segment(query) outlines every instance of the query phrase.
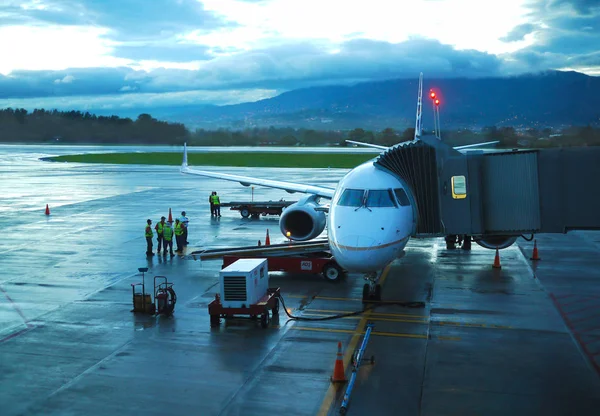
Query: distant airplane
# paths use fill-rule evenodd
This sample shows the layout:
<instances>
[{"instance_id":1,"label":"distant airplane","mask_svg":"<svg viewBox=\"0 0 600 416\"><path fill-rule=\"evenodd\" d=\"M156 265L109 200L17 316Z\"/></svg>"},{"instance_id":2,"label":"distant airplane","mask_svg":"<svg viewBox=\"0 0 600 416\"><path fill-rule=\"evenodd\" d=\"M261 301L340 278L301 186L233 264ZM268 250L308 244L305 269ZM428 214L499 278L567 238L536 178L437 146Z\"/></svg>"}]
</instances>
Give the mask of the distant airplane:
<instances>
[{"instance_id":1,"label":"distant airplane","mask_svg":"<svg viewBox=\"0 0 600 416\"><path fill-rule=\"evenodd\" d=\"M381 300L381 288L378 283L379 277L384 268L400 256L411 236L415 235L418 217L412 190L404 181L395 175L378 167L374 158L354 168L341 179L335 188L331 188L198 170L189 168L187 162L187 151L185 143L181 173L240 182L244 186L257 185L284 190L291 193L300 192L308 195L285 209L280 218L280 230L286 237L296 241L305 241L318 237L327 226L329 247L337 263L348 272L364 273L367 282L363 288L363 299ZM419 140L421 135L422 74L420 74L414 142ZM389 147L347 140L347 142L385 150ZM453 148L459 150L498 143L487 142ZM331 199L329 207L320 204L320 198ZM326 211L330 216L326 222Z\"/></svg>"}]
</instances>

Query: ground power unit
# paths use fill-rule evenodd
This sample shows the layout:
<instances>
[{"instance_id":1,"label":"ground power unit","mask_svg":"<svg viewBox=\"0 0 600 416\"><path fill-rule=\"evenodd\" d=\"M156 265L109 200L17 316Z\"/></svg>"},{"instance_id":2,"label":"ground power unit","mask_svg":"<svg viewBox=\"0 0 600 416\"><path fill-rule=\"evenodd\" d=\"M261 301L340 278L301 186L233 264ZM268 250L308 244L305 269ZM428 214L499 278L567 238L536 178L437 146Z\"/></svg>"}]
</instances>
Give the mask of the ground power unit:
<instances>
[{"instance_id":1,"label":"ground power unit","mask_svg":"<svg viewBox=\"0 0 600 416\"><path fill-rule=\"evenodd\" d=\"M266 294L269 287L268 265L267 259L261 258L249 258L238 260L220 271L220 295L221 303L224 308L245 308L257 303Z\"/></svg>"}]
</instances>

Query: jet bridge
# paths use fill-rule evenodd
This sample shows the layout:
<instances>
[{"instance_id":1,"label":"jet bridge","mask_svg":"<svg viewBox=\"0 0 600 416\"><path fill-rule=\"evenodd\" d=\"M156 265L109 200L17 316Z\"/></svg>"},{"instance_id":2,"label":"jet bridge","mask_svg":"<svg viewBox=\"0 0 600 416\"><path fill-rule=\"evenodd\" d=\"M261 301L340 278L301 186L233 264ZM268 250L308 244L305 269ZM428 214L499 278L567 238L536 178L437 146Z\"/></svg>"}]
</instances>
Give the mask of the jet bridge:
<instances>
[{"instance_id":1,"label":"jet bridge","mask_svg":"<svg viewBox=\"0 0 600 416\"><path fill-rule=\"evenodd\" d=\"M485 152L470 150L463 154L436 139L429 138L397 145L382 154L376 162L379 166L393 173L406 182L411 191L418 218L415 237L426 237L464 234L483 238L490 237L515 236L538 233L565 233L570 230L587 230L600 229L600 152L600 147L566 148Z\"/></svg>"}]
</instances>

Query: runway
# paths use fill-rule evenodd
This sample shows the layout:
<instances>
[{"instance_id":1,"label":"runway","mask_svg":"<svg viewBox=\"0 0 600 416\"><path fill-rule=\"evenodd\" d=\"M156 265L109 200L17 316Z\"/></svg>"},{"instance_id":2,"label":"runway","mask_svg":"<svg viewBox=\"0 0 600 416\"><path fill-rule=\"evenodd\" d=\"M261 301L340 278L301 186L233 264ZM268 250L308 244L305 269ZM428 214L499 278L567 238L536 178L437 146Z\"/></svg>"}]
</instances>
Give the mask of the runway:
<instances>
[{"instance_id":1,"label":"runway","mask_svg":"<svg viewBox=\"0 0 600 416\"><path fill-rule=\"evenodd\" d=\"M3 415L130 414L262 415L274 412L293 415L337 415L342 389L330 383L339 340L343 343L344 361L347 367L369 321L376 325L366 355L375 357L375 365L362 365L348 411L349 415L532 415L593 414L600 406L599 362L600 354L600 232L581 232L537 237L542 261L530 261L532 243L519 239L519 244L501 251L502 270L491 269L495 252L473 245L473 251L446 250L443 239L410 240L404 257L385 271L383 301L424 301L425 308L415 309L386 305L360 316L330 321L291 321L282 313L277 324L265 330L253 322L235 321L211 330L207 306L216 292L221 261L198 262L183 256L146 258L143 231L147 217L155 222L171 208L174 218L184 209L190 219L188 253L199 248L254 245L269 231L272 243L284 242L276 216L242 220L238 212L223 209L221 219L211 219L207 198L211 191L218 191L222 201L251 199L251 189L236 183L180 175L175 167L93 165L40 162L37 158L58 154L52 147L1 147L0 154L1 191L0 196L0 223L7 236L0 241L0 400ZM362 278L357 274L338 284L331 284L319 276L270 273L271 286L280 286L291 315L316 318L361 309ZM141 280L137 267L149 267L145 283L160 274L174 282L178 300L173 318L133 315L131 285ZM332 186L347 170L330 170L214 168L219 171ZM254 199L296 200L300 195L255 187ZM50 206L51 216L44 216L45 204Z\"/></svg>"}]
</instances>

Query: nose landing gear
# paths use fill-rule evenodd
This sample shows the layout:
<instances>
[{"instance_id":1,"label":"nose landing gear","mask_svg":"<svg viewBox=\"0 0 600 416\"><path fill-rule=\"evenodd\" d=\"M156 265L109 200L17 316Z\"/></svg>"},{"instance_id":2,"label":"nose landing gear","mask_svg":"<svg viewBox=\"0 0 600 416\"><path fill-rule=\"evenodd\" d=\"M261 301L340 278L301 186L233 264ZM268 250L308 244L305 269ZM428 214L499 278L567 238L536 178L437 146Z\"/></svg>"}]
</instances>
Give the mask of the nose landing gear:
<instances>
[{"instance_id":1,"label":"nose landing gear","mask_svg":"<svg viewBox=\"0 0 600 416\"><path fill-rule=\"evenodd\" d=\"M380 277L378 272L377 273L369 274L363 278L369 282L364 284L363 289L362 301L364 303L376 301L381 301L381 286L378 282Z\"/></svg>"}]
</instances>

